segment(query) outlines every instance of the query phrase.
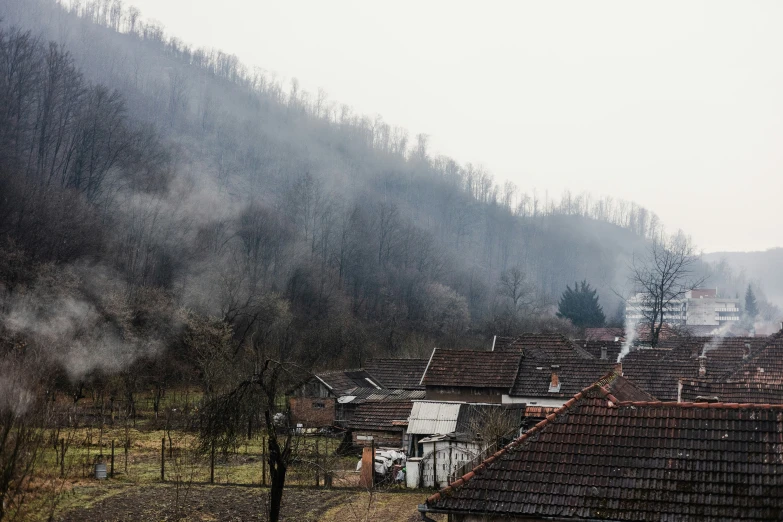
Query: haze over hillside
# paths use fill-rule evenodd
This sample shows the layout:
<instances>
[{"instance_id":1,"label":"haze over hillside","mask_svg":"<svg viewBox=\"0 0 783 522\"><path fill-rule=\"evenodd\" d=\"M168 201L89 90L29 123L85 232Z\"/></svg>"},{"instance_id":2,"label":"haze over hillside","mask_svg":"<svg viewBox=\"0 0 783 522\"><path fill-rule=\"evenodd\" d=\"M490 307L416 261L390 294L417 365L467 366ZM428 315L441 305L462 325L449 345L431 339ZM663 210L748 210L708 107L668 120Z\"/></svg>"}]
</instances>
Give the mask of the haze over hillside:
<instances>
[{"instance_id":1,"label":"haze over hillside","mask_svg":"<svg viewBox=\"0 0 783 522\"><path fill-rule=\"evenodd\" d=\"M781 269L783 265L783 248L776 248L761 252L720 252L708 253L704 255L705 262L718 263L724 260L738 273L743 273L750 279L757 282L759 287L762 288L768 299L779 307L783 307L783 273Z\"/></svg>"},{"instance_id":2,"label":"haze over hillside","mask_svg":"<svg viewBox=\"0 0 783 522\"><path fill-rule=\"evenodd\" d=\"M352 111L349 106L286 84L220 51L192 48L120 3L58 4L51 0L7 0L1 8L8 69L2 95L6 106L2 222L6 259L24 259L25 274L8 271L4 307L9 332L47 341L34 326L44 318L67 326L60 343L95 334L83 331L84 313L94 325L110 324L117 338L141 338L141 346L89 341L112 349L72 370L82 376L108 363L119 349L129 361L168 349L176 340L185 313L225 322L240 347L248 343L256 351L274 350L309 366L358 365L370 354L426 355L432 343L473 346L493 335L535 330L568 330L571 325L554 317L554 305L567 286L584 279L596 288L609 321L620 324L630 258L662 227L655 213L628 201L567 192L557 201L523 187L496 184L488 171L430 153L427 138ZM729 270L700 265L698 270L729 294L742 293L748 281ZM161 309L142 313L158 322L125 324L116 314L134 316L151 304ZM45 266L57 283L42 283ZM41 293L31 303L29 288ZM80 313L64 304L79 303Z\"/></svg>"}]
</instances>

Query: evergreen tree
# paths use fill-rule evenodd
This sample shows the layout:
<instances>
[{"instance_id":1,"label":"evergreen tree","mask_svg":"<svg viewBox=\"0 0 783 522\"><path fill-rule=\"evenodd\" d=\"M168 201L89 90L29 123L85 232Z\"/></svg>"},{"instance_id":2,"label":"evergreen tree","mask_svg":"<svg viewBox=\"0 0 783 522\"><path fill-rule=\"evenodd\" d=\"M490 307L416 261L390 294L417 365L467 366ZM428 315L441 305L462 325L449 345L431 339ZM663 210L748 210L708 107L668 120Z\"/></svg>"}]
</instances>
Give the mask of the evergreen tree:
<instances>
[{"instance_id":1,"label":"evergreen tree","mask_svg":"<svg viewBox=\"0 0 783 522\"><path fill-rule=\"evenodd\" d=\"M758 314L758 304L754 292L749 284L745 296L745 314L747 318L754 319Z\"/></svg>"},{"instance_id":2,"label":"evergreen tree","mask_svg":"<svg viewBox=\"0 0 783 522\"><path fill-rule=\"evenodd\" d=\"M602 308L599 304L599 298L595 289L592 289L585 280L580 283L575 283L573 290L569 285L562 295L559 302L557 316L561 318L567 318L576 326L580 328L593 327L602 327L605 323L605 317Z\"/></svg>"}]
</instances>

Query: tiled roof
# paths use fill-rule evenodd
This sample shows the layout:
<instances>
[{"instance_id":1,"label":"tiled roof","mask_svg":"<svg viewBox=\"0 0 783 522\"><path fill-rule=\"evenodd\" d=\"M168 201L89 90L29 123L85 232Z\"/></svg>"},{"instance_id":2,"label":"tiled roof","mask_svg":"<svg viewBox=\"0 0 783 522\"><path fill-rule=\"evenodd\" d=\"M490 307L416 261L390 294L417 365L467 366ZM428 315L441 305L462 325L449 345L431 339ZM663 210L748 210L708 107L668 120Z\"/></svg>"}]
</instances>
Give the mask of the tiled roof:
<instances>
[{"instance_id":1,"label":"tiled roof","mask_svg":"<svg viewBox=\"0 0 783 522\"><path fill-rule=\"evenodd\" d=\"M644 390L661 400L677 401L677 385L681 378L695 379L699 377L699 356L704 353L706 360L706 372L705 377L711 380L723 380L751 357L755 350L764 344L764 339L734 337L715 340L708 338L690 338L678 341L672 349L639 349L630 353L622 360L623 374Z\"/></svg>"},{"instance_id":2,"label":"tiled roof","mask_svg":"<svg viewBox=\"0 0 783 522\"><path fill-rule=\"evenodd\" d=\"M526 358L545 359L570 359L574 358L583 359L593 359L592 355L577 346L561 334L535 334L527 333L518 337L510 344L503 346L501 350L496 346L495 351L512 351L523 352Z\"/></svg>"},{"instance_id":3,"label":"tiled roof","mask_svg":"<svg viewBox=\"0 0 783 522\"><path fill-rule=\"evenodd\" d=\"M425 389L419 384L427 364L427 359L401 359L385 358L383 359L376 359L369 362L364 369L376 379L385 388L414 390Z\"/></svg>"},{"instance_id":4,"label":"tiled roof","mask_svg":"<svg viewBox=\"0 0 783 522\"><path fill-rule=\"evenodd\" d=\"M600 360L603 348L606 348L607 358L605 359L613 362L617 360L618 356L621 351L623 343L622 341L614 342L616 341L582 340L573 340L574 344L590 354L594 358Z\"/></svg>"},{"instance_id":5,"label":"tiled roof","mask_svg":"<svg viewBox=\"0 0 783 522\"><path fill-rule=\"evenodd\" d=\"M319 373L315 376L330 388L332 392L338 396L345 395L353 389L359 387L374 387L373 384L377 385L382 388L381 384L376 382L374 377L368 373L362 370L339 370Z\"/></svg>"},{"instance_id":6,"label":"tiled roof","mask_svg":"<svg viewBox=\"0 0 783 522\"><path fill-rule=\"evenodd\" d=\"M573 359L564 359L551 364L525 358L520 364L520 368L510 393L511 396L520 397L531 397L554 398L570 397L598 380L613 369L614 363L607 361ZM554 371L558 372L559 389L555 391L550 391L551 376ZM556 370L551 367L556 366Z\"/></svg>"},{"instance_id":7,"label":"tiled roof","mask_svg":"<svg viewBox=\"0 0 783 522\"><path fill-rule=\"evenodd\" d=\"M624 402L653 402L657 399L642 389L632 381L614 371L609 374L596 383L601 386L608 392L618 400Z\"/></svg>"},{"instance_id":8,"label":"tiled roof","mask_svg":"<svg viewBox=\"0 0 783 522\"><path fill-rule=\"evenodd\" d=\"M595 385L572 398L559 410L443 490L425 500L427 509L437 512L461 513L492 517L631 520L660 521L690 520L709 521L750 520L779 520L783 515L783 462L780 451L780 441L783 437L783 406L722 404L687 404L644 402L620 402L605 388Z\"/></svg>"},{"instance_id":9,"label":"tiled roof","mask_svg":"<svg viewBox=\"0 0 783 522\"><path fill-rule=\"evenodd\" d=\"M522 354L518 352L458 350L435 348L422 382L426 386L464 387L487 388L510 388L513 384Z\"/></svg>"},{"instance_id":10,"label":"tiled roof","mask_svg":"<svg viewBox=\"0 0 783 522\"><path fill-rule=\"evenodd\" d=\"M589 341L613 341L617 338L622 341L625 336L624 328L585 328L585 339Z\"/></svg>"},{"instance_id":11,"label":"tiled roof","mask_svg":"<svg viewBox=\"0 0 783 522\"><path fill-rule=\"evenodd\" d=\"M381 402L365 402L358 405L348 425L352 429L387 431L403 431L405 425L406 425L414 403L410 401L383 401Z\"/></svg>"},{"instance_id":12,"label":"tiled roof","mask_svg":"<svg viewBox=\"0 0 783 522\"><path fill-rule=\"evenodd\" d=\"M683 379L681 383L680 402L702 402L706 400L714 400L725 403L783 404L783 384L772 384L752 382L715 382L702 379Z\"/></svg>"},{"instance_id":13,"label":"tiled roof","mask_svg":"<svg viewBox=\"0 0 783 522\"><path fill-rule=\"evenodd\" d=\"M361 402L374 401L388 401L409 400L424 399L426 392L422 390L379 389L374 388L365 388L355 388L348 391L340 398L340 403L346 403L357 404Z\"/></svg>"},{"instance_id":14,"label":"tiled roof","mask_svg":"<svg viewBox=\"0 0 783 522\"><path fill-rule=\"evenodd\" d=\"M745 361L742 365L729 375L728 380L736 382L739 381L752 383L775 384L783 384L783 335L775 335L768 338L762 338L766 345L763 349L759 350L756 354Z\"/></svg>"}]
</instances>

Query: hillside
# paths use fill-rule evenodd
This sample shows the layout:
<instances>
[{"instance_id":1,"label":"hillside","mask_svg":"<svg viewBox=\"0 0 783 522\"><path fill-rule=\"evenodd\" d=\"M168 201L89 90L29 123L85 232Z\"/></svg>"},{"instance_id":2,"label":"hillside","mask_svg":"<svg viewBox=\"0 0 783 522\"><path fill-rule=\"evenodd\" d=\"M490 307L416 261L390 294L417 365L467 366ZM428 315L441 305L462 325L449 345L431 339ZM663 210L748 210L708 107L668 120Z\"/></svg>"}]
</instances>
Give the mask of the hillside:
<instances>
[{"instance_id":1,"label":"hillside","mask_svg":"<svg viewBox=\"0 0 783 522\"><path fill-rule=\"evenodd\" d=\"M704 260L713 263L718 263L724 260L736 273L744 273L749 280L756 282L757 286L761 288L769 301L775 304L779 307L783 307L783 276L780 269L783 264L783 248L776 248L761 252L719 252L704 254Z\"/></svg>"},{"instance_id":2,"label":"hillside","mask_svg":"<svg viewBox=\"0 0 783 522\"><path fill-rule=\"evenodd\" d=\"M612 290L624 287L629 255L660 227L654 214L632 203L567 194L556 201L507 184L500 186L483 170L429 154L426 136L408 137L404 130L380 119L354 114L350 107L275 81L273 75L244 67L236 58L217 51L191 48L117 2L60 5L50 0L7 0L0 6L4 65L0 96L6 109L2 126L0 234L3 238L3 311L6 334L49 345L56 336L53 360L81 361L68 372L81 378L93 370L120 368L124 363L166 352L189 357L192 331L229 332L233 348L294 359L309 367L356 366L374 354L423 355L434 345L476 346L492 335L544 329L568 330L569 326L554 318L551 308L567 285L585 278L598 290L608 318L618 317L619 302ZM77 358L72 346L83 343L99 355Z\"/></svg>"}]
</instances>

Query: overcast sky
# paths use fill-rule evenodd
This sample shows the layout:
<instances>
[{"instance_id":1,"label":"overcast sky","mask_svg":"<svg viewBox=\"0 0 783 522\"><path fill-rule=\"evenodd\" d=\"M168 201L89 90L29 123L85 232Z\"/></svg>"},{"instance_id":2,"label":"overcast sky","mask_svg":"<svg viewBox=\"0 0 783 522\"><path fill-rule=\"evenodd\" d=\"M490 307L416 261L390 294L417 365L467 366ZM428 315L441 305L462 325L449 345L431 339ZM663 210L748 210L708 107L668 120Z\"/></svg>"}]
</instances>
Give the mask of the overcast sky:
<instances>
[{"instance_id":1,"label":"overcast sky","mask_svg":"<svg viewBox=\"0 0 783 522\"><path fill-rule=\"evenodd\" d=\"M702 250L760 250L783 245L780 214L783 191L783 2L721 1L690 2L506 1L385 1L127 0L186 42L234 53L244 62L277 73L281 79L297 78L306 90L326 89L332 99L369 115L380 114L387 122L431 135L432 151L484 166L500 180L512 179L523 190L558 196L565 188L633 200L657 212L670 232L682 227Z\"/></svg>"}]
</instances>

